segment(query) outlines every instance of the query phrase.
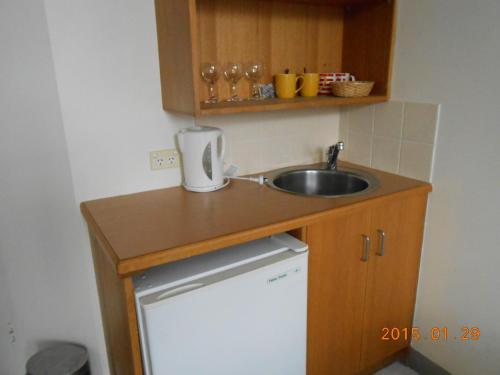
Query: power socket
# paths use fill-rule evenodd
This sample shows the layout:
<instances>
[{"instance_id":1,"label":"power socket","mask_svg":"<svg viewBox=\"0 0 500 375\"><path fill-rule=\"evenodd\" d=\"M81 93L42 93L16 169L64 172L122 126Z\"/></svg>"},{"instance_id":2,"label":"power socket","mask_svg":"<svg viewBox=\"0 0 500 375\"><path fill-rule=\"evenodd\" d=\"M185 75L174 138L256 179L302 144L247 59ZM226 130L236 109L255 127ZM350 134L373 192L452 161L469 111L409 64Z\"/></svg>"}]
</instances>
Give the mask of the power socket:
<instances>
[{"instance_id":1,"label":"power socket","mask_svg":"<svg viewBox=\"0 0 500 375\"><path fill-rule=\"evenodd\" d=\"M178 168L180 164L179 163L179 152L175 149L167 149L163 150L151 151L149 155L150 157L150 167L152 171L173 168Z\"/></svg>"}]
</instances>

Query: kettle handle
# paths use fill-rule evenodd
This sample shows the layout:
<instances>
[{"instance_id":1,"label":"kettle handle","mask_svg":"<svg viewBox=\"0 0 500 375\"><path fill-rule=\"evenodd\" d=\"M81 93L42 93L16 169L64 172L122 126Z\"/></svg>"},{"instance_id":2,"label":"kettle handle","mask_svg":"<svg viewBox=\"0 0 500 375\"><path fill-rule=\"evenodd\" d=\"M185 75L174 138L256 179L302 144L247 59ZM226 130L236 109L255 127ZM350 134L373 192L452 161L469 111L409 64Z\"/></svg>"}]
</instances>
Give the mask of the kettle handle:
<instances>
[{"instance_id":1,"label":"kettle handle","mask_svg":"<svg viewBox=\"0 0 500 375\"><path fill-rule=\"evenodd\" d=\"M177 138L179 149L181 152L182 154L184 151L184 133L182 132L178 132L177 134Z\"/></svg>"},{"instance_id":2,"label":"kettle handle","mask_svg":"<svg viewBox=\"0 0 500 375\"><path fill-rule=\"evenodd\" d=\"M219 156L219 160L222 161L224 159L226 148L226 139L223 133L218 137L221 137L221 151Z\"/></svg>"}]
</instances>

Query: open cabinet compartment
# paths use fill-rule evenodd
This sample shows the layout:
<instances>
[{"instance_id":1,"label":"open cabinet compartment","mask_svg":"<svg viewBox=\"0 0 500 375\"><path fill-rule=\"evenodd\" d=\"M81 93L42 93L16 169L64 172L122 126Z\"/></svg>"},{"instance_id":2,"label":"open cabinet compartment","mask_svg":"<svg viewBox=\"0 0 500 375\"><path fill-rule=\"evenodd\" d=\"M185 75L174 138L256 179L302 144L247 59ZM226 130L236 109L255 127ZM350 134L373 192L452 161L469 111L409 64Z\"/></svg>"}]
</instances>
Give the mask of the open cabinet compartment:
<instances>
[{"instance_id":1,"label":"open cabinet compartment","mask_svg":"<svg viewBox=\"0 0 500 375\"><path fill-rule=\"evenodd\" d=\"M156 0L163 101L164 109L200 116L218 114L373 103L388 100L389 94L395 18L395 0L266 0ZM204 104L209 89L200 74L201 62L215 62L221 65L231 61L243 63L251 61L262 62L266 68L261 83L272 83L272 77L288 68L291 72L300 73L305 69L309 72L349 72L359 80L376 81L370 97L358 98L339 98L331 96L322 96L311 98L277 99L231 103ZM221 76L217 84L219 98L223 99L229 97L229 85ZM238 94L243 98L249 97L249 83L243 77L238 84Z\"/></svg>"}]
</instances>

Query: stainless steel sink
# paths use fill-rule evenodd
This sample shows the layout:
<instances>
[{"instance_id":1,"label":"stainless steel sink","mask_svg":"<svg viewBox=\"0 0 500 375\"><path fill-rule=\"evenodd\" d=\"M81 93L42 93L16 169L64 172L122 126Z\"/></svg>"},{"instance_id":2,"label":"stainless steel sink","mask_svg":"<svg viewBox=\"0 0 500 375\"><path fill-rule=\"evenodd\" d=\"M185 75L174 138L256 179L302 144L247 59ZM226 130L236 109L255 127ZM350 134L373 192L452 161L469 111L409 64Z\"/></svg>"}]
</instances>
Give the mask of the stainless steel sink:
<instances>
[{"instance_id":1,"label":"stainless steel sink","mask_svg":"<svg viewBox=\"0 0 500 375\"><path fill-rule=\"evenodd\" d=\"M285 192L307 196L326 197L332 197L351 196L364 194L375 189L378 185L377 179L373 176L363 171L351 169L343 169L334 171L326 169L308 169L287 168L287 169L275 172L272 176L268 176L267 182L270 187Z\"/></svg>"}]
</instances>

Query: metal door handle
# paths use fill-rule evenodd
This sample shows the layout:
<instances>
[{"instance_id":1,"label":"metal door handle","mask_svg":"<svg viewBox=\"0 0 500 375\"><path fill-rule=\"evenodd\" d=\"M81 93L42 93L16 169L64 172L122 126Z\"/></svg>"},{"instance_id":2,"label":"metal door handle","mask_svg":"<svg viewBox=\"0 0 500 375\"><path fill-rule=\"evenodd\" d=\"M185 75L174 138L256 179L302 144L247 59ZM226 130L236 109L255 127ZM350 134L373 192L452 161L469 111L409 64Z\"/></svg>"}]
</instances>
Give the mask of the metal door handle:
<instances>
[{"instance_id":1,"label":"metal door handle","mask_svg":"<svg viewBox=\"0 0 500 375\"><path fill-rule=\"evenodd\" d=\"M362 236L364 241L364 248L363 255L361 259L363 262L367 262L369 258L370 244L370 237L366 235L363 234Z\"/></svg>"},{"instance_id":2,"label":"metal door handle","mask_svg":"<svg viewBox=\"0 0 500 375\"><path fill-rule=\"evenodd\" d=\"M378 256L384 256L385 250L385 234L384 230L380 229L377 230L377 231L379 235L379 250L377 253Z\"/></svg>"}]
</instances>

